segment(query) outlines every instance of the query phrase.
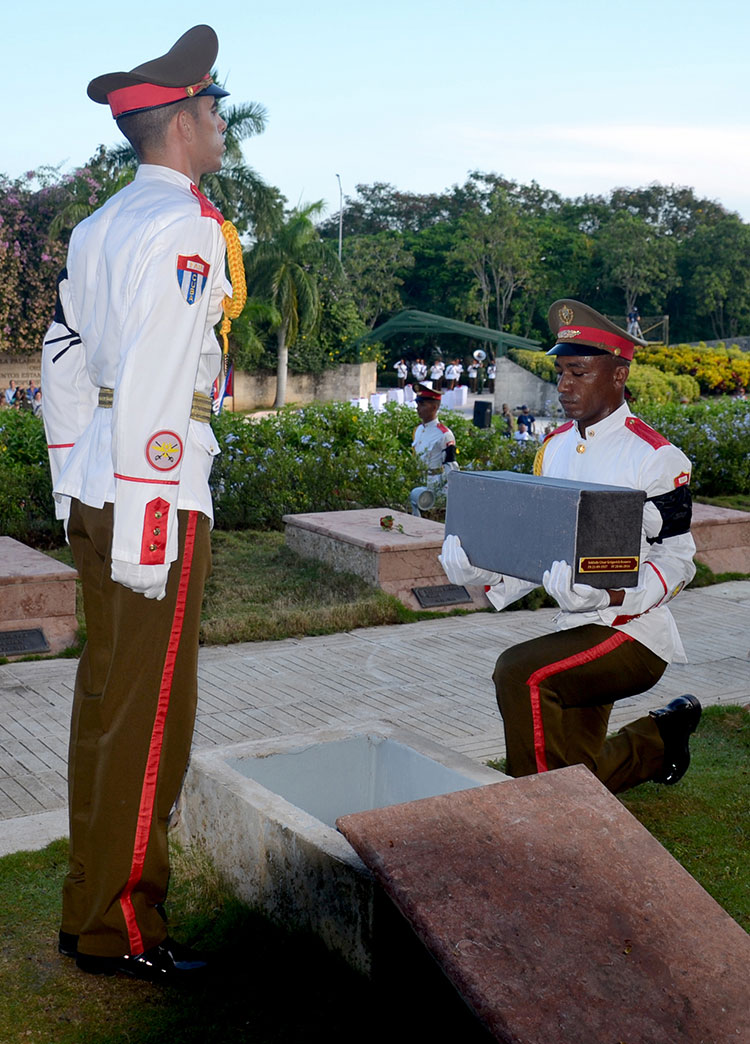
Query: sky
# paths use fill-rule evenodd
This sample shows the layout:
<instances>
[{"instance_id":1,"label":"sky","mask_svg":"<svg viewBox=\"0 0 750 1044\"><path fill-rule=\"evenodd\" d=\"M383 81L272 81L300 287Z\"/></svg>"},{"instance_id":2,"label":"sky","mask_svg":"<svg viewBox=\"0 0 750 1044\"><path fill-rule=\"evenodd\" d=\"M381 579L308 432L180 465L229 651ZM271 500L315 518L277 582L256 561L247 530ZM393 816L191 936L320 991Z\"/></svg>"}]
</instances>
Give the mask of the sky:
<instances>
[{"instance_id":1,"label":"sky","mask_svg":"<svg viewBox=\"0 0 750 1044\"><path fill-rule=\"evenodd\" d=\"M750 77L746 55L750 32L750 5L743 0L634 0L621 4L600 0L428 0L315 0L286 0L277 4L232 0L209 9L205 3L134 0L119 8L81 0L68 4L44 1L5 7L0 48L7 90L0 112L0 171L13 178L42 165L81 166L101 143L110 146L122 140L107 108L86 98L87 81L100 74L127 69L162 54L191 25L209 21L220 38L218 70L234 102L257 101L268 111L267 130L244 145L247 162L294 205L323 199L331 213L339 210L339 176L344 195L354 195L356 183L387 182L406 192L437 192L464 182L470 170L491 172L574 196L657 182L688 186L750 220Z\"/></svg>"}]
</instances>

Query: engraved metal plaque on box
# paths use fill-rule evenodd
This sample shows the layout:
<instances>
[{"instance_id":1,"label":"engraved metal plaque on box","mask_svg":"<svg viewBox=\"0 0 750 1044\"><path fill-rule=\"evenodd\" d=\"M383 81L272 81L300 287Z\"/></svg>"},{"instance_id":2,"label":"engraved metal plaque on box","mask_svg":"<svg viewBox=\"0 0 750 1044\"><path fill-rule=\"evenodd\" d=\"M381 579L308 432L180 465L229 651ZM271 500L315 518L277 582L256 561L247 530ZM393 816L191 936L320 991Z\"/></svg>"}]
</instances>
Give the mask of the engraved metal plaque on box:
<instances>
[{"instance_id":1,"label":"engraved metal plaque on box","mask_svg":"<svg viewBox=\"0 0 750 1044\"><path fill-rule=\"evenodd\" d=\"M457 534L472 564L482 568L540 583L544 572L556 560L565 560L574 567L574 581L598 588L625 588L637 585L640 560L641 524L646 492L619 487L505 472L463 472L451 472L448 482L446 534Z\"/></svg>"}]
</instances>

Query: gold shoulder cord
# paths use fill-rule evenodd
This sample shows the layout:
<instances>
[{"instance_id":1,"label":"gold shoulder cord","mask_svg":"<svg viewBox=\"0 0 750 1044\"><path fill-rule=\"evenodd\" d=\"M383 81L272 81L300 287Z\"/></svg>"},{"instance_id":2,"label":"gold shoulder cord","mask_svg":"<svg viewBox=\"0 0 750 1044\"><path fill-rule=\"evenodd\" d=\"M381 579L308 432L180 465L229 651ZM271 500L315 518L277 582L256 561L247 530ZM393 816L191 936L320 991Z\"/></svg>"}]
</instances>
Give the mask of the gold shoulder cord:
<instances>
[{"instance_id":1,"label":"gold shoulder cord","mask_svg":"<svg viewBox=\"0 0 750 1044\"><path fill-rule=\"evenodd\" d=\"M221 228L226 244L226 253L230 279L234 294L230 297L225 295L222 306L224 315L220 329L220 334L222 338L225 364L228 353L228 334L231 328L231 320L238 318L244 308L247 297L247 290L241 246L236 228L230 221L224 219Z\"/></svg>"},{"instance_id":2,"label":"gold shoulder cord","mask_svg":"<svg viewBox=\"0 0 750 1044\"><path fill-rule=\"evenodd\" d=\"M542 467L543 459L547 443L545 441L536 453L533 464L533 474L536 476L542 476Z\"/></svg>"}]
</instances>

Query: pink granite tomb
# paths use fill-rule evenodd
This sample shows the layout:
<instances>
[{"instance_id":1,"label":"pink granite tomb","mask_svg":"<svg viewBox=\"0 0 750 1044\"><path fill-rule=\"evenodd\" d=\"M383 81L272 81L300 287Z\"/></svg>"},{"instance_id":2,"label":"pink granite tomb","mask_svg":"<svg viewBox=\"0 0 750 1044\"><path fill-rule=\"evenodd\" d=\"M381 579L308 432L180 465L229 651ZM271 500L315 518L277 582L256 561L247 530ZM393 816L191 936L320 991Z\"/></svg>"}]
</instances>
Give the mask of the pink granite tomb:
<instances>
[{"instance_id":1,"label":"pink granite tomb","mask_svg":"<svg viewBox=\"0 0 750 1044\"><path fill-rule=\"evenodd\" d=\"M472 1010L496 1040L510 1044L726 1044L750 1040L749 990L750 938L604 786L583 766L574 767L343 817L336 823Z\"/></svg>"}]
</instances>

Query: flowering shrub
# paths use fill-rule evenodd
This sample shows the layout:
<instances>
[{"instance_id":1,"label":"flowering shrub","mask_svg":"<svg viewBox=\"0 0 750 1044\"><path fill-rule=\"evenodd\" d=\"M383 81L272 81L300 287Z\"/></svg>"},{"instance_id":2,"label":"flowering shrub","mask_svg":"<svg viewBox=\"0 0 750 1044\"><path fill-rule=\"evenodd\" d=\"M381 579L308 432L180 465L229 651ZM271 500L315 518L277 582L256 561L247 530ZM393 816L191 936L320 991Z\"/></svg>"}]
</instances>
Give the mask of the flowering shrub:
<instances>
[{"instance_id":1,"label":"flowering shrub","mask_svg":"<svg viewBox=\"0 0 750 1044\"><path fill-rule=\"evenodd\" d=\"M417 421L415 410L390 403L382 414L360 410L348 404L336 403L285 411L252 424L239 415L224 414L213 422L223 452L215 463L211 478L217 523L220 528L280 528L282 514L377 506L406 509L411 488L424 483L424 473L410 446ZM465 416L441 410L440 418L453 430L457 440L459 465L463 468L530 471L535 451L502 437L498 428L478 429Z\"/></svg>"},{"instance_id":2,"label":"flowering shrub","mask_svg":"<svg viewBox=\"0 0 750 1044\"><path fill-rule=\"evenodd\" d=\"M750 407L747 402L735 401L725 397L715 401L704 401L688 405L669 404L652 406L637 410L640 416L683 450L692 461L694 468L691 483L693 493L708 496L750 493Z\"/></svg>"},{"instance_id":3,"label":"flowering shrub","mask_svg":"<svg viewBox=\"0 0 750 1044\"><path fill-rule=\"evenodd\" d=\"M34 175L30 171L27 178L11 181L0 175L0 350L21 354L39 349L50 320L54 305L54 292L57 274L64 264L65 246L61 242L49 242L48 229L58 206L56 190L46 189L34 192L27 186Z\"/></svg>"},{"instance_id":4,"label":"flowering shrub","mask_svg":"<svg viewBox=\"0 0 750 1044\"><path fill-rule=\"evenodd\" d=\"M649 349L640 349L637 358L631 364L628 386L639 406L645 403L665 403L670 401L679 402L683 400L693 401L700 397L701 387L696 379L676 364L669 370L660 365L661 356L651 354ZM509 349L508 356L516 363L546 381L556 384L555 358L541 352L519 349Z\"/></svg>"},{"instance_id":5,"label":"flowering shrub","mask_svg":"<svg viewBox=\"0 0 750 1044\"><path fill-rule=\"evenodd\" d=\"M424 483L424 474L410 447L417 418L412 409L391 404L380 415L341 403L286 410L251 424L241 415L225 413L212 421L223 452L215 461L211 479L218 528L279 529L283 514L365 507L407 510L409 490ZM707 496L750 492L750 409L747 404L726 399L689 405L653 404L637 413L684 450L694 463L692 490ZM62 542L62 526L55 520L42 422L29 413L6 410L0 411L0 532L42 548ZM537 445L503 437L497 416L491 428L478 428L464 415L445 410L439 415L456 436L459 466L464 470L505 470L530 473Z\"/></svg>"},{"instance_id":6,"label":"flowering shrub","mask_svg":"<svg viewBox=\"0 0 750 1044\"><path fill-rule=\"evenodd\" d=\"M29 412L4 409L0 411L0 534L12 537L32 546L47 547L59 545L63 540L63 525L55 519L45 436L41 420Z\"/></svg>"},{"instance_id":7,"label":"flowering shrub","mask_svg":"<svg viewBox=\"0 0 750 1044\"><path fill-rule=\"evenodd\" d=\"M750 386L750 353L743 352L737 346L708 348L704 345L697 347L681 344L667 348L661 345L639 350L639 359L669 374L688 374L698 382L702 394L711 395L735 392L738 388Z\"/></svg>"}]
</instances>

